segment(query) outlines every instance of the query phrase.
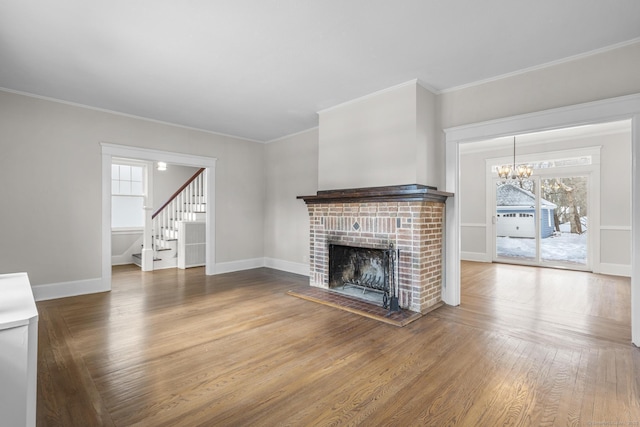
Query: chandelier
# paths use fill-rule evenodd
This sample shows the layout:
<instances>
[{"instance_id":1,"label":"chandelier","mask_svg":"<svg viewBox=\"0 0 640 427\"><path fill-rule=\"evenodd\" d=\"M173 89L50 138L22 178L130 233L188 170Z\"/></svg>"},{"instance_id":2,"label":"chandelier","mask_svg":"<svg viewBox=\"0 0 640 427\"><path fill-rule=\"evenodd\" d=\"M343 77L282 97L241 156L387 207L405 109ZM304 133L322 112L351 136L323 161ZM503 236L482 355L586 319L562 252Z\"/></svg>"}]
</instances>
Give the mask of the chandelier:
<instances>
[{"instance_id":1,"label":"chandelier","mask_svg":"<svg viewBox=\"0 0 640 427\"><path fill-rule=\"evenodd\" d=\"M531 175L533 171L533 167L531 165L525 164L516 165L516 147L515 149L516 139L514 135L513 142L513 165L503 165L497 168L497 172L499 177L504 180L512 179L516 179L523 180L528 179Z\"/></svg>"}]
</instances>

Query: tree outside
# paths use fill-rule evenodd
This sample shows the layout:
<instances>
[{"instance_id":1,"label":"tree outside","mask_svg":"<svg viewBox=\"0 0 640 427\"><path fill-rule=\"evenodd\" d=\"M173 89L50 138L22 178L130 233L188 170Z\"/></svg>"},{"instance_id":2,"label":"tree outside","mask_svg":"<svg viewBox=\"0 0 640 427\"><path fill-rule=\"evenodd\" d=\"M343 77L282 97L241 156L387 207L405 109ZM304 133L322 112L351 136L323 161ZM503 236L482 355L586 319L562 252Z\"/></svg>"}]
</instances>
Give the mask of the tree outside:
<instances>
[{"instance_id":1,"label":"tree outside","mask_svg":"<svg viewBox=\"0 0 640 427\"><path fill-rule=\"evenodd\" d=\"M586 219L588 215L587 205L587 195L588 193L586 177L571 177L569 178L546 178L542 180L541 189L543 198L557 205L557 208L554 213L554 223L556 232L560 232L560 224L570 223L570 233L575 234L582 234L587 231Z\"/></svg>"}]
</instances>

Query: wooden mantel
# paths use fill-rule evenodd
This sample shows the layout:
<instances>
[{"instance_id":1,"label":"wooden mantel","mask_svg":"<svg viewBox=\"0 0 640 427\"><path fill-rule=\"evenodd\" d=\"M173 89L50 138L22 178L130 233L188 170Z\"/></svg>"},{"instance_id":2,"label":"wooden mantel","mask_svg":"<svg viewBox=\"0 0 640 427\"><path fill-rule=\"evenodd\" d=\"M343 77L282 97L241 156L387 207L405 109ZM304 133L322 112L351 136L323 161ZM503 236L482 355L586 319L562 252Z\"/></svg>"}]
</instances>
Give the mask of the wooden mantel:
<instances>
[{"instance_id":1,"label":"wooden mantel","mask_svg":"<svg viewBox=\"0 0 640 427\"><path fill-rule=\"evenodd\" d=\"M416 184L402 185L349 189L345 189L318 191L316 195L310 196L297 196L298 199L304 200L306 204L331 203L342 203L359 202L363 203L372 202L384 202L393 201L397 202L408 201L426 201L445 202L448 197L452 197L453 193L439 191L434 187Z\"/></svg>"}]
</instances>

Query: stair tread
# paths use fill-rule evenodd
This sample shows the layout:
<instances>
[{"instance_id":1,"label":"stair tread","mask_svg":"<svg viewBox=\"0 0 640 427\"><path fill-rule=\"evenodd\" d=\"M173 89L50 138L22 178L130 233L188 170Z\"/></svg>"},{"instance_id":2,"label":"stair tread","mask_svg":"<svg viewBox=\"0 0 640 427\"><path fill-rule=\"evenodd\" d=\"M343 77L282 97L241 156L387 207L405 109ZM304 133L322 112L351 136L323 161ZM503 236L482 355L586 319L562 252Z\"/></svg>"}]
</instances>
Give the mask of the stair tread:
<instances>
[{"instance_id":1,"label":"stair tread","mask_svg":"<svg viewBox=\"0 0 640 427\"><path fill-rule=\"evenodd\" d=\"M136 258L140 258L141 260L141 253L137 253L139 254L132 254L132 257ZM162 260L158 258L154 258L153 261L160 261Z\"/></svg>"}]
</instances>

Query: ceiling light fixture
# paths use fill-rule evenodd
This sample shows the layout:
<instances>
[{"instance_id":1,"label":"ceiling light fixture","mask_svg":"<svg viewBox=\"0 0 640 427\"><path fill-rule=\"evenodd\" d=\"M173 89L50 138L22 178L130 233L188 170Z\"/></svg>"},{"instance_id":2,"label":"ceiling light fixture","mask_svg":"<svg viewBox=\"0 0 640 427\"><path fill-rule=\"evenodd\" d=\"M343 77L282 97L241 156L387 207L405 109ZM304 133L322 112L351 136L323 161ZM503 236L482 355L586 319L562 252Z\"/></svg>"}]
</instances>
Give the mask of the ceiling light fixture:
<instances>
[{"instance_id":1,"label":"ceiling light fixture","mask_svg":"<svg viewBox=\"0 0 640 427\"><path fill-rule=\"evenodd\" d=\"M531 175L533 171L533 167L531 165L525 164L516 165L516 139L514 135L513 142L513 165L503 165L497 168L497 172L499 177L504 180L513 179L517 179L521 180L528 179Z\"/></svg>"}]
</instances>

